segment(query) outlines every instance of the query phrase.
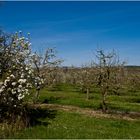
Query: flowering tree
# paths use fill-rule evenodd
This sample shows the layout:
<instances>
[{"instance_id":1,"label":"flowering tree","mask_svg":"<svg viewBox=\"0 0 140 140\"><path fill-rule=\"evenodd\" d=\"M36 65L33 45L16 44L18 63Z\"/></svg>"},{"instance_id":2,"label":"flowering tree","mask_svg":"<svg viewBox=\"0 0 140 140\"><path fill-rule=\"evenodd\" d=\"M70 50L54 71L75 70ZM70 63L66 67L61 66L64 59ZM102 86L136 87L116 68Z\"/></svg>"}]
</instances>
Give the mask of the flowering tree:
<instances>
[{"instance_id":1,"label":"flowering tree","mask_svg":"<svg viewBox=\"0 0 140 140\"><path fill-rule=\"evenodd\" d=\"M94 67L91 66L93 65L88 65L90 66L85 66L81 68L82 69L78 71L78 75L77 84L81 87L82 91L86 91L86 97L87 101L89 98L89 94L91 89L95 84L95 76Z\"/></svg>"},{"instance_id":2,"label":"flowering tree","mask_svg":"<svg viewBox=\"0 0 140 140\"><path fill-rule=\"evenodd\" d=\"M34 71L30 62L30 56L31 52L30 47L31 44L30 43L29 38L27 38L23 37L21 32L19 33L17 33L7 38L6 38L3 36L0 37L1 42L0 47L0 63L1 61L0 70L1 74L0 91L0 106L2 107L0 111L0 115L3 113L5 108L6 108L6 112L8 112L8 114L10 117L12 113L14 116L14 110L15 112L18 107L18 109L22 107L23 100L27 94L28 96L29 94L29 90L32 86L32 80L34 77Z\"/></svg>"},{"instance_id":3,"label":"flowering tree","mask_svg":"<svg viewBox=\"0 0 140 140\"><path fill-rule=\"evenodd\" d=\"M49 84L49 85L54 83L52 82L55 81L55 76L57 72L58 68L57 66L60 64L61 64L62 60L56 58L56 54L55 50L51 48L47 48L47 49L44 55L43 53L41 56L36 53L33 54L31 58L32 63L34 68L35 68L35 75L34 84L36 91L35 97L35 101L37 101L39 97L41 87L42 87Z\"/></svg>"}]
</instances>

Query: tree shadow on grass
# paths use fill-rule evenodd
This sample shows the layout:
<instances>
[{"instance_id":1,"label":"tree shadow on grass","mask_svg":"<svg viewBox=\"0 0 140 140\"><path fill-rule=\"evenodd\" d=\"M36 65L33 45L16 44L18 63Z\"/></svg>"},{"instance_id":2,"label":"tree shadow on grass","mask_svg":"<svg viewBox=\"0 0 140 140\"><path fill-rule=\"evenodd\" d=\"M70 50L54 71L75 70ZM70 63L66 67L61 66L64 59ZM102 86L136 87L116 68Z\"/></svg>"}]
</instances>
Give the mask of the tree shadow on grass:
<instances>
[{"instance_id":1,"label":"tree shadow on grass","mask_svg":"<svg viewBox=\"0 0 140 140\"><path fill-rule=\"evenodd\" d=\"M64 97L54 97L52 96L46 99L43 99L45 100L41 103L55 103L59 101L60 99L64 99Z\"/></svg>"},{"instance_id":2,"label":"tree shadow on grass","mask_svg":"<svg viewBox=\"0 0 140 140\"><path fill-rule=\"evenodd\" d=\"M28 108L27 114L26 115L28 118L28 127L30 127L38 125L42 125L47 126L49 124L48 120L53 119L56 117L57 111L55 110L48 109L44 109L37 107L39 108Z\"/></svg>"}]
</instances>

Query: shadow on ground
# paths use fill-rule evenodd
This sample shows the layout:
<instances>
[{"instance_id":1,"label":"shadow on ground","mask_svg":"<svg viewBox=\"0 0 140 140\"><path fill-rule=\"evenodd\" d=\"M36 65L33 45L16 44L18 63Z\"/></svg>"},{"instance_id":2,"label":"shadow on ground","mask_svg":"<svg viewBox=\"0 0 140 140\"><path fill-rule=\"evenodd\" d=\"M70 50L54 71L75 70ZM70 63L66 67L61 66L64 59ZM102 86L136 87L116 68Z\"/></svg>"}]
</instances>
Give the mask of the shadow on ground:
<instances>
[{"instance_id":1,"label":"shadow on ground","mask_svg":"<svg viewBox=\"0 0 140 140\"><path fill-rule=\"evenodd\" d=\"M44 109L37 107L39 108L29 108L26 115L28 118L28 127L30 127L38 125L42 125L46 126L50 123L46 120L53 119L56 117L57 112L56 110Z\"/></svg>"}]
</instances>

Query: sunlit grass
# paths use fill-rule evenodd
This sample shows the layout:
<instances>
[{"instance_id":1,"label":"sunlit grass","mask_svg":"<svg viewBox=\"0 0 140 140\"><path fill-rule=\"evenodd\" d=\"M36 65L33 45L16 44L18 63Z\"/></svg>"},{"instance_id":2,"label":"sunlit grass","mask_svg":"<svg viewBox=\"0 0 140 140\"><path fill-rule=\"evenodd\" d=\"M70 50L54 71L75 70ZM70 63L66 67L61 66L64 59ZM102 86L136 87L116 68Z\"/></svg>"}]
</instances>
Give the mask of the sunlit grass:
<instances>
[{"instance_id":1,"label":"sunlit grass","mask_svg":"<svg viewBox=\"0 0 140 140\"><path fill-rule=\"evenodd\" d=\"M49 103L53 103L65 105L70 105L77 106L83 108L87 107L85 108L99 109L101 108L101 104L102 98L99 92L100 91L96 89L91 92L93 93L90 93L90 99L88 100L86 100L86 93L83 93L77 88L74 87L69 85L66 85L62 84L64 85L59 85L55 87L58 90L53 90L43 89L41 92L40 98L40 102ZM117 110L126 112L129 111L136 111L140 112L140 93L138 97L138 92L137 94L119 95L109 95L107 96L107 100L108 108L111 110Z\"/></svg>"},{"instance_id":2,"label":"sunlit grass","mask_svg":"<svg viewBox=\"0 0 140 140\"><path fill-rule=\"evenodd\" d=\"M11 138L32 138L36 139L43 138L55 138L59 139L66 138L78 138L82 139L87 138L85 139L92 138L103 138L101 139L107 138L105 139L114 138L128 139L135 138L140 138L140 121L132 122L121 120L108 119L100 118L95 118L73 113L58 111L55 119L47 120L49 119L45 119L42 121L46 121L49 122L48 126L39 125L34 127L28 128L10 137Z\"/></svg>"},{"instance_id":3,"label":"sunlit grass","mask_svg":"<svg viewBox=\"0 0 140 140\"><path fill-rule=\"evenodd\" d=\"M87 138L85 139L92 138L98 138L107 139L111 138L129 139L140 138L140 121L129 121L118 119L97 118L86 115L87 116L74 113L67 112L61 111L55 111L57 112L55 116L55 118L51 119L47 117L45 119L41 119L42 122L47 122L45 123L49 125L44 125L42 124L34 126L12 133L8 132L9 136L5 137L6 138L20 138L24 139L24 138L28 139L29 138L33 139L33 138L37 139L42 138L78 138L82 139ZM65 105L70 105L77 106L83 108L88 108L97 110L100 109L101 97L101 96L98 89L93 89L91 94L90 92L90 99L86 101L86 93L83 93L76 87L69 85L61 84L63 85L58 85L52 88L46 88L42 90L40 94L39 103L47 103ZM132 111L140 112L140 103L139 105L140 97L139 92L135 93L137 94L128 93L130 94L114 95L108 95L107 100L108 109L110 110L127 112ZM27 100L30 101L32 96ZM36 91L32 91L33 94Z\"/></svg>"}]
</instances>

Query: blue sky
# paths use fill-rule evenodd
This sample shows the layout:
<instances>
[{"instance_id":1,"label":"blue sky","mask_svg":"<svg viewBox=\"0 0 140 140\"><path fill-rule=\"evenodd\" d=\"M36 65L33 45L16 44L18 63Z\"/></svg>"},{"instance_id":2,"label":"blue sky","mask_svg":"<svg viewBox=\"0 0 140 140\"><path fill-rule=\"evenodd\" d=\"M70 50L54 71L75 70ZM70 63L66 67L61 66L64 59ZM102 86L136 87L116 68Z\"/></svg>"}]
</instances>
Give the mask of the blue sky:
<instances>
[{"instance_id":1,"label":"blue sky","mask_svg":"<svg viewBox=\"0 0 140 140\"><path fill-rule=\"evenodd\" d=\"M93 1L87 2L86 1L80 2L73 1L69 2L64 1L60 2L50 2L46 1L42 2L31 2L25 1L23 2L17 1L13 2L4 2L0 7L0 25L4 30L8 32L13 33L17 31L22 30L25 35L29 32L31 33L31 37L32 45L33 50L42 51L47 47L56 47L57 52L59 57L65 60L63 65L76 65L78 66L89 61L94 58L95 51L99 48L101 48L107 51L114 49L117 51L121 59L127 61L129 65L140 65L140 6L140 2L120 2L122 1L114 2L97 2Z\"/></svg>"}]
</instances>

